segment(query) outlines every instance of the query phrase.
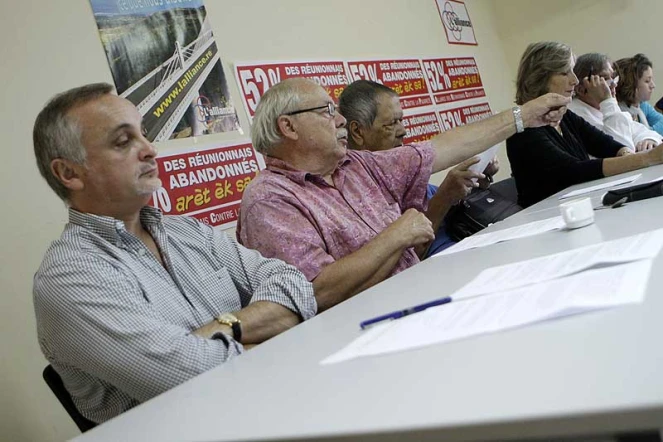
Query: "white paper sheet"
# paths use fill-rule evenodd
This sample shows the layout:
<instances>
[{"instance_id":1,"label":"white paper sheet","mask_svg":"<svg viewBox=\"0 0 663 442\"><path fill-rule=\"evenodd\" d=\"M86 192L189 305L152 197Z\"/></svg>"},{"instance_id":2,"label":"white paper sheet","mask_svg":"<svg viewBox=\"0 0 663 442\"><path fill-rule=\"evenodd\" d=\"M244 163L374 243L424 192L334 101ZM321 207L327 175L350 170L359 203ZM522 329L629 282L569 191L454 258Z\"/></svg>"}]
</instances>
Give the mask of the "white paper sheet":
<instances>
[{"instance_id":1,"label":"white paper sheet","mask_svg":"<svg viewBox=\"0 0 663 442\"><path fill-rule=\"evenodd\" d=\"M434 255L434 257L450 254L474 248L482 247L509 240L531 236L550 231L564 228L564 222L560 216L513 227L494 232L482 234L481 233L473 235L464 239L458 243Z\"/></svg>"},{"instance_id":2,"label":"white paper sheet","mask_svg":"<svg viewBox=\"0 0 663 442\"><path fill-rule=\"evenodd\" d=\"M380 325L362 332L360 336L340 351L324 359L320 364L332 364L360 357L396 352L514 328L533 323L589 311L643 302L653 260L642 260L637 262L588 271L552 281L487 296L453 302Z\"/></svg>"},{"instance_id":3,"label":"white paper sheet","mask_svg":"<svg viewBox=\"0 0 663 442\"><path fill-rule=\"evenodd\" d=\"M585 188L580 189L569 192L558 197L559 200L564 199L586 194L597 190L609 188L633 182L634 181L641 177L641 174L637 174L632 176L627 177L592 186Z\"/></svg>"},{"instance_id":4,"label":"white paper sheet","mask_svg":"<svg viewBox=\"0 0 663 442\"><path fill-rule=\"evenodd\" d=\"M469 167L469 170L479 173L483 173L483 172L488 164L495 156L500 145L496 145L477 155L480 159L479 162Z\"/></svg>"},{"instance_id":5,"label":"white paper sheet","mask_svg":"<svg viewBox=\"0 0 663 442\"><path fill-rule=\"evenodd\" d=\"M555 279L582 271L601 264L611 264L631 262L643 259L651 259L657 256L663 246L663 229L657 230L567 251L538 258L490 268L484 270L470 282L451 295L454 301L483 294L508 290Z\"/></svg>"}]
</instances>

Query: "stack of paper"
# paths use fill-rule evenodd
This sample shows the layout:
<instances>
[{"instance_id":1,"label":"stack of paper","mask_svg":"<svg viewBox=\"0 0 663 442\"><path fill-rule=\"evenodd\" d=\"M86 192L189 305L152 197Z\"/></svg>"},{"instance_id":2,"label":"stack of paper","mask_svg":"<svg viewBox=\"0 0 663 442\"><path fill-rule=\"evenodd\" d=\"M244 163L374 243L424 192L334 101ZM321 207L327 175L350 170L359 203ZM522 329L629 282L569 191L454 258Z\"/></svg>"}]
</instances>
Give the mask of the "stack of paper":
<instances>
[{"instance_id":1,"label":"stack of paper","mask_svg":"<svg viewBox=\"0 0 663 442\"><path fill-rule=\"evenodd\" d=\"M564 199L582 195L593 192L593 191L615 187L633 182L641 177L641 174L637 174L631 176L591 186L572 191L559 196L558 199Z\"/></svg>"},{"instance_id":2,"label":"stack of paper","mask_svg":"<svg viewBox=\"0 0 663 442\"><path fill-rule=\"evenodd\" d=\"M364 356L383 354L410 349L513 328L558 317L623 305L643 302L653 259L663 247L663 230L655 231L531 260L485 270L472 281L452 295L453 302L426 310L391 322L385 322L361 333L361 336L340 351L323 360L324 365ZM597 266L605 267L585 270Z\"/></svg>"},{"instance_id":3,"label":"stack of paper","mask_svg":"<svg viewBox=\"0 0 663 442\"><path fill-rule=\"evenodd\" d=\"M584 247L525 261L486 269L475 278L452 295L453 300L457 300L488 293L506 290L552 280L573 274L600 265L624 263L655 258L663 246L663 230L654 231Z\"/></svg>"},{"instance_id":4,"label":"stack of paper","mask_svg":"<svg viewBox=\"0 0 663 442\"><path fill-rule=\"evenodd\" d=\"M460 242L432 256L434 257L446 255L474 248L482 247L505 241L526 237L554 230L560 229L564 227L564 223L560 215L555 217L493 232L484 234L476 234L466 238Z\"/></svg>"}]
</instances>

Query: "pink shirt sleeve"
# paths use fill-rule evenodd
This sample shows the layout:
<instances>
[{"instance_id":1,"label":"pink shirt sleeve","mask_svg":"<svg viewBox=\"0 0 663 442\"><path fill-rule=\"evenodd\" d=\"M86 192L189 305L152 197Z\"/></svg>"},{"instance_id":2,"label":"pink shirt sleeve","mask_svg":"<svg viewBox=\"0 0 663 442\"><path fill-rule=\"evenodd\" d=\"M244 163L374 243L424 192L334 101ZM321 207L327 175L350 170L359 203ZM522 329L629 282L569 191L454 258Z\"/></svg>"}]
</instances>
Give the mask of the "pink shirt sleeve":
<instances>
[{"instance_id":1,"label":"pink shirt sleeve","mask_svg":"<svg viewBox=\"0 0 663 442\"><path fill-rule=\"evenodd\" d=\"M403 212L410 208L414 208L420 211L426 210L426 190L431 173L435 154L435 150L430 142L424 142L411 145L407 145L384 151L374 152L364 157L365 165L376 177L384 190L390 193L400 206Z\"/></svg>"}]
</instances>

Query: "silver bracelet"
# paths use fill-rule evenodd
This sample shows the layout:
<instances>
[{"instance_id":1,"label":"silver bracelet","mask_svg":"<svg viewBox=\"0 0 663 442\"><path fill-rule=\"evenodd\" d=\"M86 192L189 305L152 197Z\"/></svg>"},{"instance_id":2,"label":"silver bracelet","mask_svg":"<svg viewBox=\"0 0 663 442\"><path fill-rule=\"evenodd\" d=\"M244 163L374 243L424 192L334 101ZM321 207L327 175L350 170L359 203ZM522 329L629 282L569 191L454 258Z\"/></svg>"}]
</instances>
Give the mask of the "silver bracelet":
<instances>
[{"instance_id":1,"label":"silver bracelet","mask_svg":"<svg viewBox=\"0 0 663 442\"><path fill-rule=\"evenodd\" d=\"M515 122L516 130L517 133L521 133L525 130L524 125L522 118L522 114L520 106L516 106L512 108L512 112L514 117Z\"/></svg>"}]
</instances>

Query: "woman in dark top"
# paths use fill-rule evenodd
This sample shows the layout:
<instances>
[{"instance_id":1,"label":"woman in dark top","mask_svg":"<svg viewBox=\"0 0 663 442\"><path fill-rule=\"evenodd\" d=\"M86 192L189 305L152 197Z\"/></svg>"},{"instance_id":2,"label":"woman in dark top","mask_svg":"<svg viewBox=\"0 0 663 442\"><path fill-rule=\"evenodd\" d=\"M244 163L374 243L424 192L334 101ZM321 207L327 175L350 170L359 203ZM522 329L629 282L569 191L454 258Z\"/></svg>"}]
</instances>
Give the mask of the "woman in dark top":
<instances>
[{"instance_id":1,"label":"woman in dark top","mask_svg":"<svg viewBox=\"0 0 663 442\"><path fill-rule=\"evenodd\" d=\"M620 144L570 111L566 111L560 125L528 129L507 139L507 152L518 191L520 205L524 207L534 204L569 186L661 163L663 159L663 144L649 151L634 155L630 149ZM540 42L528 46L520 62L516 84L516 101L519 105L551 91L571 98L579 81L573 71L574 57L569 46L555 42ZM582 81L601 83L607 88L604 80L596 74Z\"/></svg>"}]
</instances>

